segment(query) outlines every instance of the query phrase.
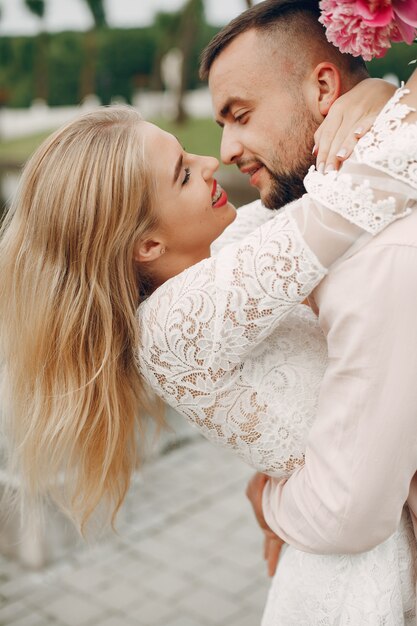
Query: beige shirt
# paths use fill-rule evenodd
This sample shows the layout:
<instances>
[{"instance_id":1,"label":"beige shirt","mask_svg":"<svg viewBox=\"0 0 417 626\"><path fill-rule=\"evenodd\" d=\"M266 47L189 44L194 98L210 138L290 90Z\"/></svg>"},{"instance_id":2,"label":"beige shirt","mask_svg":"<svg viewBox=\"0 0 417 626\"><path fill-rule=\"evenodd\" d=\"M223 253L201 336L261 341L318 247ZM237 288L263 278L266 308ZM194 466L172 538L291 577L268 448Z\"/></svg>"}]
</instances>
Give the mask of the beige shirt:
<instances>
[{"instance_id":1,"label":"beige shirt","mask_svg":"<svg viewBox=\"0 0 417 626\"><path fill-rule=\"evenodd\" d=\"M266 520L272 529L288 543L303 551L318 553L354 553L369 550L390 536L398 526L404 505L408 502L417 536L417 211L410 216L397 222L372 240L360 251L339 263L317 288L314 295L319 311L319 320L328 342L328 366L322 383L317 417L309 436L304 465L285 481L271 480L264 491L263 505Z\"/></svg>"}]
</instances>

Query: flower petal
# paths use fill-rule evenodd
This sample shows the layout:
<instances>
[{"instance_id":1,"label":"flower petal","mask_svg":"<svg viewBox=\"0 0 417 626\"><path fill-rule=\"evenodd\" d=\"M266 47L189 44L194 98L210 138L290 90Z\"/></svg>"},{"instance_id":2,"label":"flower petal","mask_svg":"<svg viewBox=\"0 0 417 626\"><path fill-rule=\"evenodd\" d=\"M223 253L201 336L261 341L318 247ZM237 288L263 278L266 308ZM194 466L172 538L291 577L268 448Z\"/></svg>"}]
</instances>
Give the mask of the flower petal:
<instances>
[{"instance_id":1,"label":"flower petal","mask_svg":"<svg viewBox=\"0 0 417 626\"><path fill-rule=\"evenodd\" d=\"M408 44L412 44L417 35L416 28L415 26L410 25L402 20L397 14L395 18L395 22L404 40Z\"/></svg>"},{"instance_id":2,"label":"flower petal","mask_svg":"<svg viewBox=\"0 0 417 626\"><path fill-rule=\"evenodd\" d=\"M365 0L356 0L355 5L355 12L360 15L365 23L374 27L381 27L385 26L390 23L393 18L393 7L390 5L386 5L372 11L370 9L368 2Z\"/></svg>"},{"instance_id":3,"label":"flower petal","mask_svg":"<svg viewBox=\"0 0 417 626\"><path fill-rule=\"evenodd\" d=\"M409 25L417 27L417 0L393 0L393 6L396 16L399 16L402 21Z\"/></svg>"}]
</instances>

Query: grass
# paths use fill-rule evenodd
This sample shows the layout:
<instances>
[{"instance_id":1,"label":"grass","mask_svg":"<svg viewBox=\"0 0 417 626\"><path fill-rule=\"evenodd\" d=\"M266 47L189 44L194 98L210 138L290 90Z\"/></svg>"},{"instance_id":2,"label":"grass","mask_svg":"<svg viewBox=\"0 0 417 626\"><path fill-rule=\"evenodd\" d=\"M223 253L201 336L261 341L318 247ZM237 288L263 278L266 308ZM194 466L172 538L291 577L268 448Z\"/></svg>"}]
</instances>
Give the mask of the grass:
<instances>
[{"instance_id":1,"label":"grass","mask_svg":"<svg viewBox=\"0 0 417 626\"><path fill-rule=\"evenodd\" d=\"M212 119L192 119L181 125L165 120L156 120L155 123L165 130L177 136L181 143L188 152L199 154L204 154L219 157L221 130ZM13 140L4 141L0 141L0 166L3 164L23 164L27 159L40 144L51 132L44 132Z\"/></svg>"},{"instance_id":2,"label":"grass","mask_svg":"<svg viewBox=\"0 0 417 626\"><path fill-rule=\"evenodd\" d=\"M221 130L212 119L190 119L186 124L180 125L164 120L156 120L155 123L165 130L175 135L184 147L186 151L191 153L209 155L218 158L220 153Z\"/></svg>"},{"instance_id":3,"label":"grass","mask_svg":"<svg viewBox=\"0 0 417 626\"><path fill-rule=\"evenodd\" d=\"M6 141L0 141L0 164L4 163L7 164L22 164L51 132L45 132Z\"/></svg>"}]
</instances>

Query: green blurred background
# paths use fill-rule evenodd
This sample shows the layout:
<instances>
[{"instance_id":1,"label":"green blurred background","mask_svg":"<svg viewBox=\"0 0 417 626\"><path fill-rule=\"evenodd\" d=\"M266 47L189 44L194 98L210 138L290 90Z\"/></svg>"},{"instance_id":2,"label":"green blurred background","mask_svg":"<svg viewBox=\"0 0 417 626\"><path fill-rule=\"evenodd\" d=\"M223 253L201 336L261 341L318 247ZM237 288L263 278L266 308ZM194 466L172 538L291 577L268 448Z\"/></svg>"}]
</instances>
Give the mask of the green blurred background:
<instances>
[{"instance_id":1,"label":"green blurred background","mask_svg":"<svg viewBox=\"0 0 417 626\"><path fill-rule=\"evenodd\" d=\"M156 12L152 24L139 28L114 28L109 26L105 0L84 0L92 18L93 26L84 32L67 31L50 33L42 27L49 0L13 0L24 4L26 10L39 19L39 33L34 36L0 36L0 111L30 107L32 103L41 101L52 107L77 106L90 94L95 94L102 104L108 104L116 97L130 104L136 93L163 92L165 87L161 71L161 61L172 48L180 49L184 58L179 88L182 94L203 86L198 79L199 53L220 27L207 23L204 0L185 0L176 12ZM158 124L177 135L188 151L219 156L220 131L209 118L190 118L185 111L180 98L177 119L154 119ZM374 60L368 64L372 76L383 77L393 74L399 81L407 79L414 67L410 62L417 57L416 45L395 44L385 57ZM12 139L0 138L0 167L20 166L49 131ZM242 0L240 10L251 4L251 0ZM0 26L2 17L0 3Z\"/></svg>"}]
</instances>

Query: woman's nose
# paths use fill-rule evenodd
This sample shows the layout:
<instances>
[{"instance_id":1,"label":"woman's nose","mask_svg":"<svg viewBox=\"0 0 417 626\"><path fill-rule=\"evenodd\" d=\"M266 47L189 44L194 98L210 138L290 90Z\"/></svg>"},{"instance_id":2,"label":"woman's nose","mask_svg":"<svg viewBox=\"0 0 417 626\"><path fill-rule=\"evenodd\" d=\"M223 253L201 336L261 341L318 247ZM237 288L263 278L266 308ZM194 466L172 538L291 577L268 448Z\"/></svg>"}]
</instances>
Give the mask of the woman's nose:
<instances>
[{"instance_id":1,"label":"woman's nose","mask_svg":"<svg viewBox=\"0 0 417 626\"><path fill-rule=\"evenodd\" d=\"M219 161L215 157L211 157L205 156L207 157L202 157L202 173L204 180L208 180L212 177L214 173L219 167Z\"/></svg>"}]
</instances>

